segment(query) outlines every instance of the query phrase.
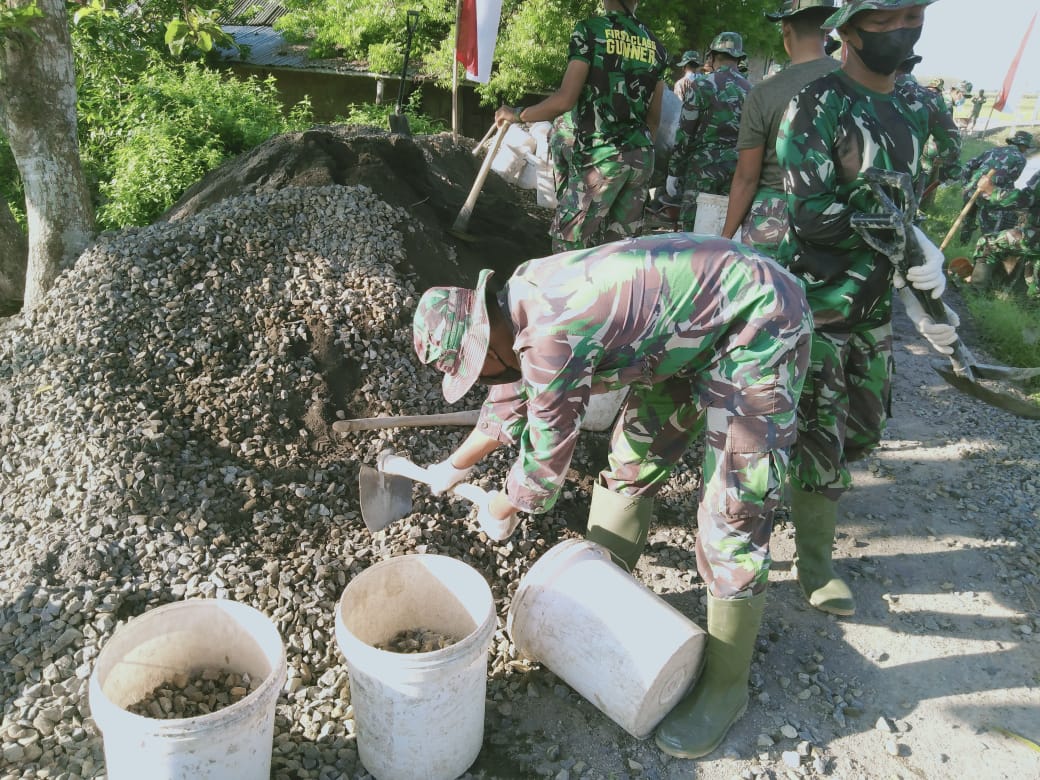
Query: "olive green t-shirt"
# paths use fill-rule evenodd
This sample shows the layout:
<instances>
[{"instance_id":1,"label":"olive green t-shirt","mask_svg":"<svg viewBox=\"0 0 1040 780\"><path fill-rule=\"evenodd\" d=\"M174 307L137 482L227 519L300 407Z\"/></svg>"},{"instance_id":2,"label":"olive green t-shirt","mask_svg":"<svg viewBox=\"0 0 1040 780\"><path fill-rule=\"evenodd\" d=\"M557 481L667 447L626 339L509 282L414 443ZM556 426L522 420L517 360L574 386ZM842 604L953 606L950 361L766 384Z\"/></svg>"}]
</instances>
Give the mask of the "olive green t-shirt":
<instances>
[{"instance_id":1,"label":"olive green t-shirt","mask_svg":"<svg viewBox=\"0 0 1040 780\"><path fill-rule=\"evenodd\" d=\"M826 57L790 66L753 87L744 102L737 142L737 151L764 146L764 152L759 187L768 187L783 191L783 173L778 163L775 147L780 123L792 98L807 84L839 67L839 62L829 57Z\"/></svg>"}]
</instances>

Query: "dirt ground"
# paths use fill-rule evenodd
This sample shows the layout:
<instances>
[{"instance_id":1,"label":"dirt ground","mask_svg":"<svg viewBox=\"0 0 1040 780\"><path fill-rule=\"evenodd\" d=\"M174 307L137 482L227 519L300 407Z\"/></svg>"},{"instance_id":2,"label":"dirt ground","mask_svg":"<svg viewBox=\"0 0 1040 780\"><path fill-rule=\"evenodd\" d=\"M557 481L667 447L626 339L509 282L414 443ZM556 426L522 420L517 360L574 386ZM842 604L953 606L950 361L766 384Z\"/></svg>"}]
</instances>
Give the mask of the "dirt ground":
<instances>
[{"instance_id":1,"label":"dirt ground","mask_svg":"<svg viewBox=\"0 0 1040 780\"><path fill-rule=\"evenodd\" d=\"M523 695L503 696L491 687L485 744L470 776L491 778L568 777L661 778L807 777L874 778L1019 778L1040 776L1040 752L1018 736L1040 742L1040 584L1037 579L1040 512L1040 424L995 411L954 391L929 367L932 357L902 315L897 319L895 414L881 450L855 467L855 487L844 499L835 559L857 593L858 613L840 620L808 608L791 574L792 530L780 517L774 537L769 603L752 672L752 705L714 755L699 761L670 760L649 741L634 740L546 669L535 667L510 684ZM392 204L408 210L415 222L408 252L421 285L470 281L480 266L507 272L524 260L547 253L548 212L535 208L533 197L490 176L471 220L474 241L452 236L448 230L475 177L479 161L468 152L473 142L452 143L448 136L413 141L337 128L319 128L276 140L201 180L171 211L172 216L192 213L230 193L305 184L364 183ZM689 566L675 564L667 549L692 540L690 518L666 517L655 527L638 578L703 626L703 586Z\"/></svg>"},{"instance_id":2,"label":"dirt ground","mask_svg":"<svg viewBox=\"0 0 1040 780\"><path fill-rule=\"evenodd\" d=\"M562 776L546 766L545 756L569 756L581 776L727 779L740 777L941 778L1024 778L1040 773L1040 752L1019 737L1040 742L1040 589L1036 576L1040 488L1037 445L1040 423L1011 417L954 391L929 367L932 358L901 313L895 322L897 369L894 416L881 450L854 468L855 486L843 500L835 560L857 595L857 615L839 620L808 607L792 575L793 529L780 517L771 543L774 559L767 610L752 671L751 706L715 753L699 761L670 760L651 741L637 742L584 701L563 692L549 672L532 696L510 704L517 732L525 735L526 754L507 749L500 763L485 752L474 770L486 767L488 777ZM675 535L674 526L652 530L649 551L639 563L639 578L703 626L702 586L695 575L661 563L653 551Z\"/></svg>"}]
</instances>

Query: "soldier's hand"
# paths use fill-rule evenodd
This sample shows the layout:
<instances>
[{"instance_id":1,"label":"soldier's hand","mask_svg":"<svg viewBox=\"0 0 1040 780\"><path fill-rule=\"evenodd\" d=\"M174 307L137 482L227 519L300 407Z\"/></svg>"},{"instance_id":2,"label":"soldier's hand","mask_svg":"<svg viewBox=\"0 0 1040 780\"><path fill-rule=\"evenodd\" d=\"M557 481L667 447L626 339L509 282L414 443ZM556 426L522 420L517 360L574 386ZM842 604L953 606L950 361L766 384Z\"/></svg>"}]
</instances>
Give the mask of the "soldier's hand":
<instances>
[{"instance_id":1,"label":"soldier's hand","mask_svg":"<svg viewBox=\"0 0 1040 780\"><path fill-rule=\"evenodd\" d=\"M992 180L988 175L985 175L980 178L977 184L977 188L985 195L991 195L996 188Z\"/></svg>"},{"instance_id":2,"label":"soldier's hand","mask_svg":"<svg viewBox=\"0 0 1040 780\"><path fill-rule=\"evenodd\" d=\"M923 264L909 268L905 273L906 281L921 291L929 293L932 298L940 298L945 290L946 280L943 270L944 256L941 250L915 225L913 228L914 238L922 250L925 260Z\"/></svg>"},{"instance_id":3,"label":"soldier's hand","mask_svg":"<svg viewBox=\"0 0 1040 780\"><path fill-rule=\"evenodd\" d=\"M482 501L477 504L477 521L480 528L489 538L495 541L503 541L513 534L520 521L518 513L503 493L496 491L489 491L486 495L486 501Z\"/></svg>"},{"instance_id":4,"label":"soldier's hand","mask_svg":"<svg viewBox=\"0 0 1040 780\"><path fill-rule=\"evenodd\" d=\"M426 471L429 476L429 485L431 492L435 495L440 495L465 479L473 469L473 465L466 468L458 468L453 465L450 457L445 460L427 467Z\"/></svg>"},{"instance_id":5,"label":"soldier's hand","mask_svg":"<svg viewBox=\"0 0 1040 780\"><path fill-rule=\"evenodd\" d=\"M937 323L929 316L925 312L921 304L912 291L905 287L898 291L907 314L920 334L929 342L933 349L941 354L950 355L954 352L952 346L958 339L957 328L960 323L959 318L954 311L944 304L947 323Z\"/></svg>"},{"instance_id":6,"label":"soldier's hand","mask_svg":"<svg viewBox=\"0 0 1040 780\"><path fill-rule=\"evenodd\" d=\"M666 180L666 192L669 196L676 197L679 195L679 181L678 177L669 175Z\"/></svg>"}]
</instances>

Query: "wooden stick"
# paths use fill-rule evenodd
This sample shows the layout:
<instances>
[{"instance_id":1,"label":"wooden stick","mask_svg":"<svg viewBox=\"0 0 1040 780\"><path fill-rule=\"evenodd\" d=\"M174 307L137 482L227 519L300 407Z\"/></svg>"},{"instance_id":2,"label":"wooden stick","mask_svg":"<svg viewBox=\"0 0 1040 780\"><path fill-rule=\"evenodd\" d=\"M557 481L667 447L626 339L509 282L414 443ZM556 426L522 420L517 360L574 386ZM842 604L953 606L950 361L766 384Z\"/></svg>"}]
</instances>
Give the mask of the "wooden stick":
<instances>
[{"instance_id":1,"label":"wooden stick","mask_svg":"<svg viewBox=\"0 0 1040 780\"><path fill-rule=\"evenodd\" d=\"M479 410L468 410L464 411L438 414L404 416L395 416L339 420L333 423L333 430L338 433L405 427L467 426L474 425L477 421L479 414Z\"/></svg>"},{"instance_id":2,"label":"wooden stick","mask_svg":"<svg viewBox=\"0 0 1040 780\"><path fill-rule=\"evenodd\" d=\"M484 160L469 194L458 215L453 225L453 229L457 231L465 231L484 182L490 170L493 161L500 147L510 123L506 121L501 127L490 150Z\"/></svg>"},{"instance_id":3,"label":"wooden stick","mask_svg":"<svg viewBox=\"0 0 1040 780\"><path fill-rule=\"evenodd\" d=\"M940 251L944 251L961 225L982 192L981 185L982 179L987 178L995 174L995 169L991 168L984 176L980 178L975 190L969 200L964 206L939 247Z\"/></svg>"},{"instance_id":4,"label":"wooden stick","mask_svg":"<svg viewBox=\"0 0 1040 780\"><path fill-rule=\"evenodd\" d=\"M480 149L484 147L490 137L496 128L496 124L493 122L491 126L477 145L473 148L472 152L475 156L479 151Z\"/></svg>"}]
</instances>

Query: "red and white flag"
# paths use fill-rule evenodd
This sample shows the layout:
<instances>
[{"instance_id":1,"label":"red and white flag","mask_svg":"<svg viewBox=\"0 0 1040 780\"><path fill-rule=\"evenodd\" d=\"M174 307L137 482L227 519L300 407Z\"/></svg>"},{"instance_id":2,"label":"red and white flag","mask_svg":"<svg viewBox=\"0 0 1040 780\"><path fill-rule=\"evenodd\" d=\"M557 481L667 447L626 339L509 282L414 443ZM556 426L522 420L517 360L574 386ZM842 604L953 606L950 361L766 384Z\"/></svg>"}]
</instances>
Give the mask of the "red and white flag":
<instances>
[{"instance_id":1,"label":"red and white flag","mask_svg":"<svg viewBox=\"0 0 1040 780\"><path fill-rule=\"evenodd\" d=\"M494 51L497 40L502 4L502 0L458 0L461 4L459 15L459 26L457 40L456 60L464 66L469 79L482 83L488 83L491 74Z\"/></svg>"},{"instance_id":2,"label":"red and white flag","mask_svg":"<svg viewBox=\"0 0 1040 780\"><path fill-rule=\"evenodd\" d=\"M1012 99L1012 86L1035 22L1037 14L1034 14L1025 32L1019 47L1006 75L1000 92L993 105L994 110L1003 111L1010 100L1012 110L1017 103L1020 95L1016 94Z\"/></svg>"}]
</instances>

